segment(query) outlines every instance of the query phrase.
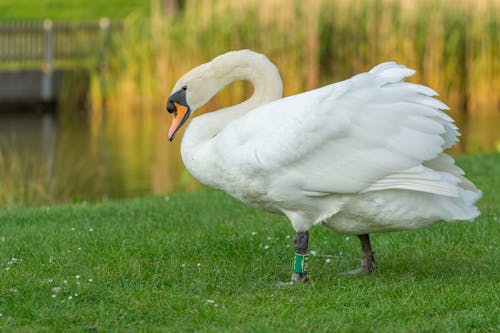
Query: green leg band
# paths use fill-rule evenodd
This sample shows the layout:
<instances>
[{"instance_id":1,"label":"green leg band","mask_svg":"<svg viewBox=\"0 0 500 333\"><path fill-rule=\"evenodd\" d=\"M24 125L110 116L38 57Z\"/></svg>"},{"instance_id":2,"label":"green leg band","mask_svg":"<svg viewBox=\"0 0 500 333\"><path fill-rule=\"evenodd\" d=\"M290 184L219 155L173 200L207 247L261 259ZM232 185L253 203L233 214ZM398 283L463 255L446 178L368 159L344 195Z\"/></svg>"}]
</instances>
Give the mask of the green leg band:
<instances>
[{"instance_id":1,"label":"green leg band","mask_svg":"<svg viewBox=\"0 0 500 333\"><path fill-rule=\"evenodd\" d=\"M294 272L297 273L307 273L308 269L308 265L309 255L295 254L294 267Z\"/></svg>"}]
</instances>

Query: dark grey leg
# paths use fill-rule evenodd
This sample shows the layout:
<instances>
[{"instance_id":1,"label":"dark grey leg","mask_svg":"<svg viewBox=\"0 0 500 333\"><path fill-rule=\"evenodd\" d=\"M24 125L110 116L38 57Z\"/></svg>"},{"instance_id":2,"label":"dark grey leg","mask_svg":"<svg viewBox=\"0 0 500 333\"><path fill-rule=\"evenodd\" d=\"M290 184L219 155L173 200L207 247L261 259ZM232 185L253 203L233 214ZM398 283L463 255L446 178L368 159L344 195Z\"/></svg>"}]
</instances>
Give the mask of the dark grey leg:
<instances>
[{"instance_id":1,"label":"dark grey leg","mask_svg":"<svg viewBox=\"0 0 500 333\"><path fill-rule=\"evenodd\" d=\"M358 273L369 273L375 270L376 267L374 257L374 253L372 249L370 241L369 234L364 234L362 235L358 235L361 244L362 254L361 262L361 266L358 271L360 272Z\"/></svg>"},{"instance_id":2,"label":"dark grey leg","mask_svg":"<svg viewBox=\"0 0 500 333\"><path fill-rule=\"evenodd\" d=\"M303 232L297 232L295 238L294 237L295 253L294 269L291 279L292 283L302 282L306 282L309 280L307 275L308 263L308 258L307 254L309 233L307 230Z\"/></svg>"}]
</instances>

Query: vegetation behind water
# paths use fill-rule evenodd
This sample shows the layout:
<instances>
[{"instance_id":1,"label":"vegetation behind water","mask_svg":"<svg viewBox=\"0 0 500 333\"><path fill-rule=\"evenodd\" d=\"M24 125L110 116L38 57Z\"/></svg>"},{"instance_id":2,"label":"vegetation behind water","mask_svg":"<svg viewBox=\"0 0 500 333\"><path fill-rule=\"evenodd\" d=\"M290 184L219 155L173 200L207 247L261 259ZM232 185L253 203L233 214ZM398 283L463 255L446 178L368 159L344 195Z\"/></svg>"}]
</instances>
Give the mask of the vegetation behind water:
<instances>
[{"instance_id":1,"label":"vegetation behind water","mask_svg":"<svg viewBox=\"0 0 500 333\"><path fill-rule=\"evenodd\" d=\"M500 100L500 1L396 1L392 0L336 1L240 1L236 4L230 1L216 0L209 1L187 0L183 9L166 17L159 1L152 1L152 16L145 18L140 15L131 15L125 22L125 30L122 39L117 40L115 56L111 60L110 79L116 83L109 91L113 101L130 104L132 97L155 104L167 94L177 78L191 68L229 50L249 48L266 54L279 68L285 82L285 96L347 78L366 70L383 61L395 60L418 71L411 80L428 85L440 93L445 102L449 104L453 113L465 115L499 113ZM242 95L239 89L231 97L225 96L216 100L215 104L239 101Z\"/></svg>"}]
</instances>

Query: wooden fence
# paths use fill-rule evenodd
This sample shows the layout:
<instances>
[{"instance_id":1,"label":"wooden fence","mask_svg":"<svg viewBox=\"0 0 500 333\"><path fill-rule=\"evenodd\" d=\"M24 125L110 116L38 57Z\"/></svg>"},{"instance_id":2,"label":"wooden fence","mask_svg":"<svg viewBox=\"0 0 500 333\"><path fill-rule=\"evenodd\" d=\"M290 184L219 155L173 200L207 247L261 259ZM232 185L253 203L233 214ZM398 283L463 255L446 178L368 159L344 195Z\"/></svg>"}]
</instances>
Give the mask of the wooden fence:
<instances>
[{"instance_id":1,"label":"wooden fence","mask_svg":"<svg viewBox=\"0 0 500 333\"><path fill-rule=\"evenodd\" d=\"M40 100L46 102L53 101L59 90L63 70L67 69L84 68L104 70L107 60L107 52L110 46L111 26L109 19L104 18L97 22L54 22L47 20L40 22L6 22L0 23L0 83L4 88L0 93L0 102L11 101L20 101L28 99ZM113 29L121 30L121 23L113 23Z\"/></svg>"},{"instance_id":2,"label":"wooden fence","mask_svg":"<svg viewBox=\"0 0 500 333\"><path fill-rule=\"evenodd\" d=\"M47 20L40 22L6 22L0 23L0 65L13 63L22 66L41 64L45 66L49 64L69 62L73 64L87 64L81 60L99 60L105 51L109 47L111 24L109 20L105 18L97 22L54 22ZM113 29L121 29L121 23L113 23Z\"/></svg>"}]
</instances>

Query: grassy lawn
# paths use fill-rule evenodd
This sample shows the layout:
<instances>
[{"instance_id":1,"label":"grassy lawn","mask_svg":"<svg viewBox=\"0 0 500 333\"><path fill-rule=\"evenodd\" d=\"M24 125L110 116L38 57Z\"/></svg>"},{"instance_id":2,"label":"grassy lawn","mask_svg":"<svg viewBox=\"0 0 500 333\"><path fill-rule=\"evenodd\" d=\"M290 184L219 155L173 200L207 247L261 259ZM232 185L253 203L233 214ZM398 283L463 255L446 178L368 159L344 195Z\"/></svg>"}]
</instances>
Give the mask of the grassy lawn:
<instances>
[{"instance_id":1,"label":"grassy lawn","mask_svg":"<svg viewBox=\"0 0 500 333\"><path fill-rule=\"evenodd\" d=\"M150 1L118 0L40 0L36 1L32 0L0 0L0 20L42 20L48 18L56 20L96 20L102 17L117 18L123 18L134 11L139 11L148 14Z\"/></svg>"},{"instance_id":2,"label":"grassy lawn","mask_svg":"<svg viewBox=\"0 0 500 333\"><path fill-rule=\"evenodd\" d=\"M442 223L427 230L373 235L372 239L377 255L379 270L370 276L347 276L342 273L359 265L359 246L357 238L334 234L320 227L313 229L310 240L310 250L335 256L327 259L323 256L313 256L310 261L311 284L277 288L276 281L289 279L293 255L293 231L286 218L253 210L218 192L205 191L97 204L11 209L0 212L0 332L296 332L300 331L321 332L409 332L491 332L500 330L499 293L499 259L500 154L463 157L459 161L470 177L485 192L480 204L482 215L475 223Z\"/></svg>"}]
</instances>

